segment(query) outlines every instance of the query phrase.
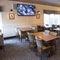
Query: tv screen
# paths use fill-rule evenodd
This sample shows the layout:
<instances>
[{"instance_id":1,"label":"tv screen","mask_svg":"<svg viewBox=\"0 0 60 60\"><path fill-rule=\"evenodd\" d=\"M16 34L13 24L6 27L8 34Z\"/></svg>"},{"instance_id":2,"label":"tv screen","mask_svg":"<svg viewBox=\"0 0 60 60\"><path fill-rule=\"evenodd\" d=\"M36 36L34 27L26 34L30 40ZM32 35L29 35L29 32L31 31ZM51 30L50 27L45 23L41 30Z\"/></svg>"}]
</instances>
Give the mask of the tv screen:
<instances>
[{"instance_id":1,"label":"tv screen","mask_svg":"<svg viewBox=\"0 0 60 60\"><path fill-rule=\"evenodd\" d=\"M32 5L21 4L17 4L17 12L18 16L35 16L36 12L35 11L35 7L36 6Z\"/></svg>"}]
</instances>

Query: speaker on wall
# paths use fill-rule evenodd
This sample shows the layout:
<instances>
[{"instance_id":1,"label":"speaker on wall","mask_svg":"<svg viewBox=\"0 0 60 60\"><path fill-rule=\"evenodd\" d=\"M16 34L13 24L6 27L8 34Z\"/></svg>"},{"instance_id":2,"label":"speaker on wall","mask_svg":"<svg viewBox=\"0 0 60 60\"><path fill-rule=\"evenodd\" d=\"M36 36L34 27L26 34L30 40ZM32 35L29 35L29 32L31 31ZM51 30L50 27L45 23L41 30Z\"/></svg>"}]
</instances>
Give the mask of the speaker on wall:
<instances>
[{"instance_id":1,"label":"speaker on wall","mask_svg":"<svg viewBox=\"0 0 60 60\"><path fill-rule=\"evenodd\" d=\"M3 11L2 6L0 6L0 12Z\"/></svg>"}]
</instances>

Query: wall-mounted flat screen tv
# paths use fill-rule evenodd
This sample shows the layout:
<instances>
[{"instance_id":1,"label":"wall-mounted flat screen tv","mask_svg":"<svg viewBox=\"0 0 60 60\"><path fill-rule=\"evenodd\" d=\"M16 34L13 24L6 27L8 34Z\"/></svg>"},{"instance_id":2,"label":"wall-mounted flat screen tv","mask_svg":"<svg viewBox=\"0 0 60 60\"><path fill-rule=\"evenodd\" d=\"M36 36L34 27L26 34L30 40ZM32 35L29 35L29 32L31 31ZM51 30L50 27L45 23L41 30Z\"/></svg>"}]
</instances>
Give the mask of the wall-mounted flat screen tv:
<instances>
[{"instance_id":1,"label":"wall-mounted flat screen tv","mask_svg":"<svg viewBox=\"0 0 60 60\"><path fill-rule=\"evenodd\" d=\"M35 16L36 14L35 7L36 6L32 5L21 4L17 4L17 12L18 16Z\"/></svg>"}]
</instances>

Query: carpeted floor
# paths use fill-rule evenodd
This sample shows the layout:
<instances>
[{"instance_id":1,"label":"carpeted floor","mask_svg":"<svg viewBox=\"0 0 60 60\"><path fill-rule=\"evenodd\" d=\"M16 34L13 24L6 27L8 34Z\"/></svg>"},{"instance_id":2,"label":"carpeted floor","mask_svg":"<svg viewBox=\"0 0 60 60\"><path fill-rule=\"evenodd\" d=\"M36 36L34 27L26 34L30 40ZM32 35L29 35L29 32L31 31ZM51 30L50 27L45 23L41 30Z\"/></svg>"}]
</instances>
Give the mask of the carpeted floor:
<instances>
[{"instance_id":1,"label":"carpeted floor","mask_svg":"<svg viewBox=\"0 0 60 60\"><path fill-rule=\"evenodd\" d=\"M31 51L29 48L29 42L24 40L24 38L22 43L21 43L18 38L11 38L13 39L8 39L4 40L5 50L6 51L0 50L0 60L40 60L40 57L36 56L35 53L36 52ZM55 54L47 59L48 60L60 60L60 41L58 39L57 45L57 49L56 54ZM45 52L44 56L45 55L43 59L43 60L47 60L45 58L47 54Z\"/></svg>"}]
</instances>

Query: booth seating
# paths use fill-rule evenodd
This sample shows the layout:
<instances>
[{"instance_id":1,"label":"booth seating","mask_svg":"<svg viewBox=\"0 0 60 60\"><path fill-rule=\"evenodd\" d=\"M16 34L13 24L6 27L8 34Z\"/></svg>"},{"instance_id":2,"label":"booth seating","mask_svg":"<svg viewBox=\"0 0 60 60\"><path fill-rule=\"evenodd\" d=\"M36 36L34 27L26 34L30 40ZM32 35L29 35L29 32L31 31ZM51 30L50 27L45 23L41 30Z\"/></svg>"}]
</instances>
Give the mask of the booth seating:
<instances>
[{"instance_id":1,"label":"booth seating","mask_svg":"<svg viewBox=\"0 0 60 60\"><path fill-rule=\"evenodd\" d=\"M37 25L37 31L40 32L44 31L45 29L45 27L43 26Z\"/></svg>"}]
</instances>

